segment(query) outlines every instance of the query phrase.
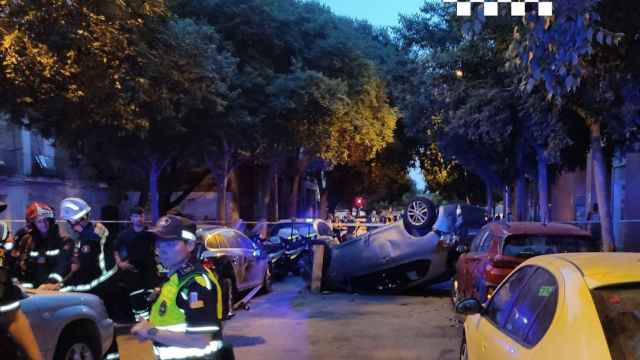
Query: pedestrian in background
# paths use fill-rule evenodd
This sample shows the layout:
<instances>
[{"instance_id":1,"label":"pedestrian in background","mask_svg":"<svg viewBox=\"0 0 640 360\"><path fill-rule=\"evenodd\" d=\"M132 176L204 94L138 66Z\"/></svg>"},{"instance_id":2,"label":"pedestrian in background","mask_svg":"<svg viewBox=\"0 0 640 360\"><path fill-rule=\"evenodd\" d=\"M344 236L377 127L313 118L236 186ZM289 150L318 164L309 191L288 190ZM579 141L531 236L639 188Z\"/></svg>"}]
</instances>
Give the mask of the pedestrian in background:
<instances>
[{"instance_id":1,"label":"pedestrian in background","mask_svg":"<svg viewBox=\"0 0 640 360\"><path fill-rule=\"evenodd\" d=\"M122 319L114 319L119 322L130 323L141 317L148 317L148 309L150 304L147 300L151 298L155 288L160 285L160 278L158 273L154 245L154 236L147 231L145 211L140 207L134 207L129 212L130 226L119 234L114 244L114 257L118 268L117 283L129 301L125 303L120 312Z\"/></svg>"}]
</instances>

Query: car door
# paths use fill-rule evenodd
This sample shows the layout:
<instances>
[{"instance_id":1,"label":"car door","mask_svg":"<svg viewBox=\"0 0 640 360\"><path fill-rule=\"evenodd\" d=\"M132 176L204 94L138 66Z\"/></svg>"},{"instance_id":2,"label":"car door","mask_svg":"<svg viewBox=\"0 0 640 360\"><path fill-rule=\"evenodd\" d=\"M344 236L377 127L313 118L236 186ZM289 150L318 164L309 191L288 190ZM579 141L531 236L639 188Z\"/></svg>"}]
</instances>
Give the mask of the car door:
<instances>
[{"instance_id":1,"label":"car door","mask_svg":"<svg viewBox=\"0 0 640 360\"><path fill-rule=\"evenodd\" d=\"M544 336L550 325L556 310L558 294L558 284L552 274L542 268L533 266L527 266L520 269L509 277L508 281L498 290L490 302L485 313L482 317L478 326L479 332L481 358L490 359L532 359L535 350L535 346Z\"/></svg>"},{"instance_id":2,"label":"car door","mask_svg":"<svg viewBox=\"0 0 640 360\"><path fill-rule=\"evenodd\" d=\"M488 235L483 239L476 254L477 261L473 264L473 268L470 268L469 281L469 288L471 291L470 296L474 297L484 302L487 297L487 287L485 275L485 270L491 261L490 258L497 252L499 241L495 235L489 231Z\"/></svg>"},{"instance_id":3,"label":"car door","mask_svg":"<svg viewBox=\"0 0 640 360\"><path fill-rule=\"evenodd\" d=\"M479 252L483 242L489 235L489 229L483 229L474 239L468 252L460 256L457 264L458 268L457 271L458 287L462 297L471 297L473 286L472 272L476 265L480 260Z\"/></svg>"},{"instance_id":4,"label":"car door","mask_svg":"<svg viewBox=\"0 0 640 360\"><path fill-rule=\"evenodd\" d=\"M250 286L248 283L248 275L247 270L248 266L247 261L247 253L243 247L241 240L238 235L240 235L237 231L227 229L220 231L224 237L227 248L227 255L233 263L237 289L243 290Z\"/></svg>"},{"instance_id":5,"label":"car door","mask_svg":"<svg viewBox=\"0 0 640 360\"><path fill-rule=\"evenodd\" d=\"M501 351L489 342L496 341L496 338L502 336L498 324L503 324L510 312L512 307L526 280L531 274L534 269L531 267L524 267L513 273L503 282L487 305L482 314L474 325L466 328L466 336L470 354L473 359L503 359L506 357L494 355ZM504 347L504 351L509 352L508 344L503 342Z\"/></svg>"},{"instance_id":6,"label":"car door","mask_svg":"<svg viewBox=\"0 0 640 360\"><path fill-rule=\"evenodd\" d=\"M252 288L261 284L264 276L264 266L260 266L259 259L261 256L261 252L254 243L254 242L245 236L240 234L238 234L239 241L241 242L246 258L246 263L247 285Z\"/></svg>"}]
</instances>

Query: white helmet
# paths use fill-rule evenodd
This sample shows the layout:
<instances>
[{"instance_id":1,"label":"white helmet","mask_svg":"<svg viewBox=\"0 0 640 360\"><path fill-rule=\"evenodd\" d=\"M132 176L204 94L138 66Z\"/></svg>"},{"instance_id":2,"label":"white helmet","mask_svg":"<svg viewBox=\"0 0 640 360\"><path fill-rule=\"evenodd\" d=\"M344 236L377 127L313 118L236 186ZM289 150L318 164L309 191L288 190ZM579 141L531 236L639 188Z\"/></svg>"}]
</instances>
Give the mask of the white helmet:
<instances>
[{"instance_id":1,"label":"white helmet","mask_svg":"<svg viewBox=\"0 0 640 360\"><path fill-rule=\"evenodd\" d=\"M90 212L91 208L83 199L70 197L63 200L60 205L61 216L64 220L71 221L76 221L80 219L86 215Z\"/></svg>"}]
</instances>

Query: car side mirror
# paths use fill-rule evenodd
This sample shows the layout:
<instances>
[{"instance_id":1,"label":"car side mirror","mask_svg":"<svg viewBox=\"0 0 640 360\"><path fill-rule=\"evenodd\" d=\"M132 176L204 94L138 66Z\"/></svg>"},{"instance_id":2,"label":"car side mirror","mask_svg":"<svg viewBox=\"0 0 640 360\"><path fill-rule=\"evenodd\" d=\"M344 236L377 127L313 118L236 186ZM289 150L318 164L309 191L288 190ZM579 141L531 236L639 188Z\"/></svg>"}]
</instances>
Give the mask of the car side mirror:
<instances>
[{"instance_id":1,"label":"car side mirror","mask_svg":"<svg viewBox=\"0 0 640 360\"><path fill-rule=\"evenodd\" d=\"M460 254L466 253L470 251L469 250L468 246L464 245L459 245L456 247L456 251Z\"/></svg>"},{"instance_id":2,"label":"car side mirror","mask_svg":"<svg viewBox=\"0 0 640 360\"><path fill-rule=\"evenodd\" d=\"M457 303L455 309L458 314L466 315L470 315L477 314L481 313L483 309L482 304L476 299L472 298L468 298L461 301Z\"/></svg>"}]
</instances>

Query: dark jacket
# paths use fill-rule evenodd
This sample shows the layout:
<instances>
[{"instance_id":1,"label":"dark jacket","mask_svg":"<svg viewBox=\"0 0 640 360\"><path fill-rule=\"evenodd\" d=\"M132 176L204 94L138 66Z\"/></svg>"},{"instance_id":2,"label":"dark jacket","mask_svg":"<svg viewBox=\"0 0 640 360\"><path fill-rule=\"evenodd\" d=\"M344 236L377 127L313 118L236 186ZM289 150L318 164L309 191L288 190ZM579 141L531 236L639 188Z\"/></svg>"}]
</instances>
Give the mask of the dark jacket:
<instances>
[{"instance_id":1,"label":"dark jacket","mask_svg":"<svg viewBox=\"0 0 640 360\"><path fill-rule=\"evenodd\" d=\"M155 238L152 234L145 230L137 232L130 227L119 234L114 244L114 248L121 260L127 261L136 268L137 271L123 271L120 277L130 290L137 289L147 289L154 288L160 285L159 275L157 273L157 266L154 243Z\"/></svg>"},{"instance_id":2,"label":"dark jacket","mask_svg":"<svg viewBox=\"0 0 640 360\"><path fill-rule=\"evenodd\" d=\"M53 222L47 234L43 236L39 231L31 226L28 226L22 234L18 241L21 255L17 277L24 285L37 287L45 283L61 283L68 273L70 269L70 263L72 252L72 242L68 239L61 237L58 226Z\"/></svg>"},{"instance_id":3,"label":"dark jacket","mask_svg":"<svg viewBox=\"0 0 640 360\"><path fill-rule=\"evenodd\" d=\"M74 286L83 285L86 287L67 289L71 291L89 291L100 283L105 281L115 272L113 254L109 249L108 238L108 230L100 223L93 224L89 223L78 236L74 241L73 255L71 261L79 265L79 270L69 276L65 282L65 286Z\"/></svg>"}]
</instances>

